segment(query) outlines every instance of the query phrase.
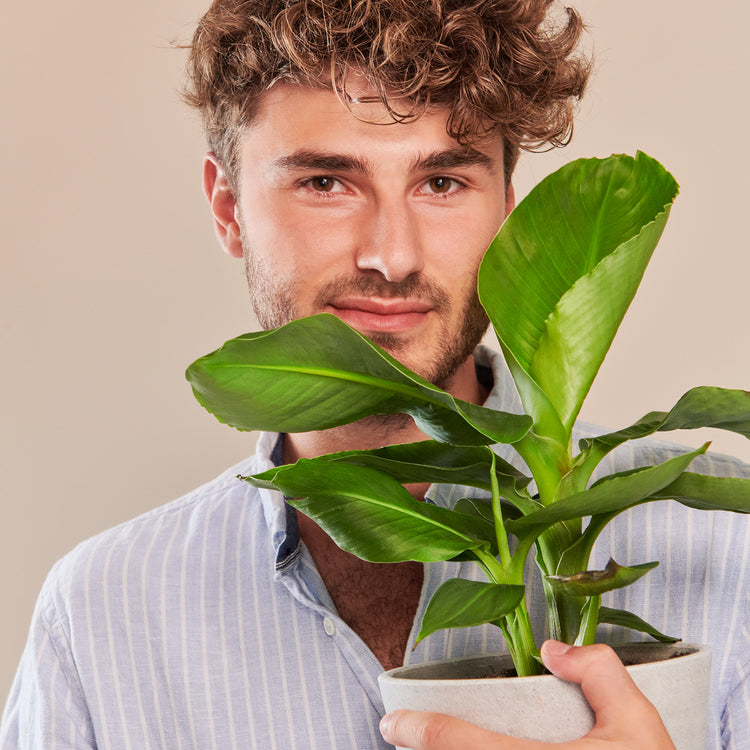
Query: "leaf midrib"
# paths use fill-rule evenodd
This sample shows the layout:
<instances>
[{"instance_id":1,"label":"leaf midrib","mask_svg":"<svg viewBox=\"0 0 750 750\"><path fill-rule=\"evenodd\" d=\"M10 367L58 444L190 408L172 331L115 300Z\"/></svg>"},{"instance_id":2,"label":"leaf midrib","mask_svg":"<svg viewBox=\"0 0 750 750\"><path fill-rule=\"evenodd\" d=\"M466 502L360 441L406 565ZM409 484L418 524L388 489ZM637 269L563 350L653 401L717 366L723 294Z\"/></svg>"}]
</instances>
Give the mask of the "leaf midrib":
<instances>
[{"instance_id":1,"label":"leaf midrib","mask_svg":"<svg viewBox=\"0 0 750 750\"><path fill-rule=\"evenodd\" d=\"M352 373L345 370L326 368L308 368L291 366L233 363L225 367L271 371L279 371L327 378L333 380L338 380L361 384L378 386L384 390L388 390L405 395L418 396L427 402L447 408L446 399L442 399L431 397L429 389L421 390L418 384L411 385L396 383L388 379ZM446 393L447 399L452 399L451 395Z\"/></svg>"},{"instance_id":2,"label":"leaf midrib","mask_svg":"<svg viewBox=\"0 0 750 750\"><path fill-rule=\"evenodd\" d=\"M319 496L329 494L334 494L338 497L348 498L361 501L374 506L383 508L406 515L414 519L426 522L434 527L452 533L450 534L464 540L473 542L477 541L481 541L465 533L459 531L452 527L440 522L429 516L418 513L417 511L406 507L394 507L394 505L370 496L352 492L343 492L332 490L334 491L322 491L314 494Z\"/></svg>"}]
</instances>

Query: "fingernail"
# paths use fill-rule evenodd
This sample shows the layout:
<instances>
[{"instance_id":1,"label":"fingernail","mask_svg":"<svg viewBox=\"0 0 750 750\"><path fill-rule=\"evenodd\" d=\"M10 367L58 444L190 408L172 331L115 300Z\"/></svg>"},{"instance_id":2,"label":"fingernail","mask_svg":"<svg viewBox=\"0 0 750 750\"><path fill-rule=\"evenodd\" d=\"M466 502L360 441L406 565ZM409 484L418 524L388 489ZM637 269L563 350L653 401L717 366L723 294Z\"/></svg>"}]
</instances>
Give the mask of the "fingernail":
<instances>
[{"instance_id":1,"label":"fingernail","mask_svg":"<svg viewBox=\"0 0 750 750\"><path fill-rule=\"evenodd\" d=\"M379 727L381 734L386 741L389 741L390 736L393 723L391 714L387 714L383 716L380 722Z\"/></svg>"},{"instance_id":2,"label":"fingernail","mask_svg":"<svg viewBox=\"0 0 750 750\"><path fill-rule=\"evenodd\" d=\"M561 656L567 653L572 647L571 645L554 640L548 640L541 646L542 657L547 656L553 656L551 657Z\"/></svg>"}]
</instances>

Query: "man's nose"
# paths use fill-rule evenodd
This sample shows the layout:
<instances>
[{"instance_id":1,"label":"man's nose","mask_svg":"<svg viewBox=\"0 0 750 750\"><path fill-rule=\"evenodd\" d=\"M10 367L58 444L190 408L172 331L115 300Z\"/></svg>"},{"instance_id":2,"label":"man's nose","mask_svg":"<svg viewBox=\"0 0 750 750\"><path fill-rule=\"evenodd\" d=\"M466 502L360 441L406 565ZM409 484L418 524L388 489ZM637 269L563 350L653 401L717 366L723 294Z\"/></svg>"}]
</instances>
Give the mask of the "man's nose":
<instances>
[{"instance_id":1,"label":"man's nose","mask_svg":"<svg viewBox=\"0 0 750 750\"><path fill-rule=\"evenodd\" d=\"M357 268L361 270L375 270L382 274L385 279L391 282L400 282L411 274L423 270L424 262L422 243L416 216L405 200L391 199L378 202L372 206L368 221L364 222L362 234L358 239Z\"/></svg>"}]
</instances>

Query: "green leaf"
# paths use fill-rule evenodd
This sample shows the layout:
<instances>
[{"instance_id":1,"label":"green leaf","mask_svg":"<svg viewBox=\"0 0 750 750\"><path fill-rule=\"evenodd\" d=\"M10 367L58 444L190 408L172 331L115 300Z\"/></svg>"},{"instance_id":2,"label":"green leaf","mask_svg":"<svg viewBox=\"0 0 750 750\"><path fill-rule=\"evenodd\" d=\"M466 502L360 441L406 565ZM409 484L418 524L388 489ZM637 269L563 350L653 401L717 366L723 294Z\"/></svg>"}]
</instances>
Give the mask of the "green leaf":
<instances>
[{"instance_id":1,"label":"green leaf","mask_svg":"<svg viewBox=\"0 0 750 750\"><path fill-rule=\"evenodd\" d=\"M479 273L479 296L493 323L527 412L535 419L534 430L562 442L560 428L568 434L641 279L654 248L662 232L678 187L673 177L657 162L639 151L636 157L621 156L572 162L541 182L508 217L484 258Z\"/></svg>"},{"instance_id":2,"label":"green leaf","mask_svg":"<svg viewBox=\"0 0 750 750\"><path fill-rule=\"evenodd\" d=\"M657 499L654 495L675 480L688 466L695 457L705 452L707 445L695 450L675 457L655 466L641 468L604 477L587 490L559 500L553 504L535 511L518 520L508 521L506 527L512 533L524 537L528 534L537 535L556 522L593 515L618 513L641 503Z\"/></svg>"},{"instance_id":3,"label":"green leaf","mask_svg":"<svg viewBox=\"0 0 750 750\"><path fill-rule=\"evenodd\" d=\"M324 460L339 461L374 468L384 472L401 483L440 483L471 486L491 491L490 474L492 464L490 448L483 446L450 446L441 442L427 440L413 443L401 444L370 450L340 452L323 456ZM506 461L496 455L496 469L501 495L526 499L528 495L523 491L531 480Z\"/></svg>"},{"instance_id":4,"label":"green leaf","mask_svg":"<svg viewBox=\"0 0 750 750\"><path fill-rule=\"evenodd\" d=\"M414 499L397 481L371 468L315 459L302 459L295 464L282 466L256 477L243 477L246 481L261 487L274 486L288 497L288 503L314 520L343 549L369 562L399 562L408 561L431 562L451 559L465 551L482 547L491 549L495 541L492 529L483 520Z\"/></svg>"},{"instance_id":5,"label":"green leaf","mask_svg":"<svg viewBox=\"0 0 750 750\"><path fill-rule=\"evenodd\" d=\"M750 513L750 479L746 478L710 476L691 472L685 472L674 481L660 490L652 494L652 499L672 499L684 505L702 510L720 510L744 513Z\"/></svg>"},{"instance_id":6,"label":"green leaf","mask_svg":"<svg viewBox=\"0 0 750 750\"><path fill-rule=\"evenodd\" d=\"M494 518L491 498L460 498L454 506L455 511L484 519L494 525ZM501 500L503 515L504 520L515 518L520 518L522 515L521 511L515 506L506 501Z\"/></svg>"},{"instance_id":7,"label":"green leaf","mask_svg":"<svg viewBox=\"0 0 750 750\"><path fill-rule=\"evenodd\" d=\"M593 438L582 439L579 443L581 451L594 449L600 458L625 441L645 437L659 431L667 431L679 429L716 428L735 432L750 438L750 391L703 386L691 389L681 397L675 406L668 412L651 412L627 428Z\"/></svg>"},{"instance_id":8,"label":"green leaf","mask_svg":"<svg viewBox=\"0 0 750 750\"><path fill-rule=\"evenodd\" d=\"M634 582L658 565L658 561L632 566L620 566L611 558L604 570L587 571L569 575L549 575L545 577L555 592L569 596L582 597L597 596L609 591L627 586Z\"/></svg>"},{"instance_id":9,"label":"green leaf","mask_svg":"<svg viewBox=\"0 0 750 750\"><path fill-rule=\"evenodd\" d=\"M648 634L659 641L667 643L674 643L681 639L666 635L662 633L641 618L634 614L624 610L614 609L602 606L599 611L599 624L609 624L627 628Z\"/></svg>"},{"instance_id":10,"label":"green leaf","mask_svg":"<svg viewBox=\"0 0 750 750\"><path fill-rule=\"evenodd\" d=\"M415 645L437 630L448 628L469 627L495 621L511 613L521 602L524 592L524 587L520 585L501 585L457 579L451 579L439 587L428 604Z\"/></svg>"},{"instance_id":11,"label":"green leaf","mask_svg":"<svg viewBox=\"0 0 750 750\"><path fill-rule=\"evenodd\" d=\"M481 445L493 442L514 442L528 431L530 420L527 416L502 413L456 399L409 370L369 340L332 315L322 314L294 321L280 328L265 332L249 333L226 342L220 349L199 359L188 368L186 376L198 401L220 421L241 430L267 430L283 432L300 432L324 429L348 423L375 414L408 413L427 435L437 440L464 445Z\"/></svg>"},{"instance_id":12,"label":"green leaf","mask_svg":"<svg viewBox=\"0 0 750 750\"><path fill-rule=\"evenodd\" d=\"M658 429L664 431L677 429L710 427L732 431L750 438L750 391L703 386L694 388L683 395Z\"/></svg>"}]
</instances>

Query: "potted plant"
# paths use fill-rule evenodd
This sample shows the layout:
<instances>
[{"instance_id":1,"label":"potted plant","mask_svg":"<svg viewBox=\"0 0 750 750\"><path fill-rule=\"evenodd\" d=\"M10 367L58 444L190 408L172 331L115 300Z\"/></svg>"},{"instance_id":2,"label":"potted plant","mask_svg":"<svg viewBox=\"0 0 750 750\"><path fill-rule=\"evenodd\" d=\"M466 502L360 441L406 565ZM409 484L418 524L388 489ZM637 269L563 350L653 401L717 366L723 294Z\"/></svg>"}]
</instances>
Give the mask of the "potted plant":
<instances>
[{"instance_id":1,"label":"potted plant","mask_svg":"<svg viewBox=\"0 0 750 750\"><path fill-rule=\"evenodd\" d=\"M657 162L640 152L636 155L574 161L541 182L509 216L483 259L478 276L478 295L491 321L526 413L512 415L458 400L421 378L333 315L320 315L294 321L279 329L240 336L190 366L187 375L198 401L221 421L238 429L292 432L326 429L371 415L402 412L410 414L429 440L375 450L342 452L296 462L245 479L255 485L280 489L292 505L315 520L342 548L372 562L471 560L484 571L486 582L453 579L437 590L423 617L419 640L440 629L492 623L502 629L518 676L537 676L542 670L524 596L524 566L533 549L544 585L549 632L557 639L580 645L594 643L597 624L611 623L646 633L660 641L674 641L629 612L602 607L601 594L634 582L659 563L652 561L624 567L611 560L604 570L589 571L589 560L595 541L610 520L634 505L669 498L692 507L750 512L750 480L710 477L687 471L692 460L708 449L687 450L660 464L591 479L602 458L623 442L667 430L704 427L728 429L750 437L750 399L746 391L701 387L688 391L669 412L651 412L627 428L572 443L573 427L582 404L640 282L679 189L673 177ZM487 499L459 500L451 510L415 500L401 485L412 482L445 482L485 489ZM528 470L528 475L495 454L492 444L510 444Z\"/></svg>"}]
</instances>

